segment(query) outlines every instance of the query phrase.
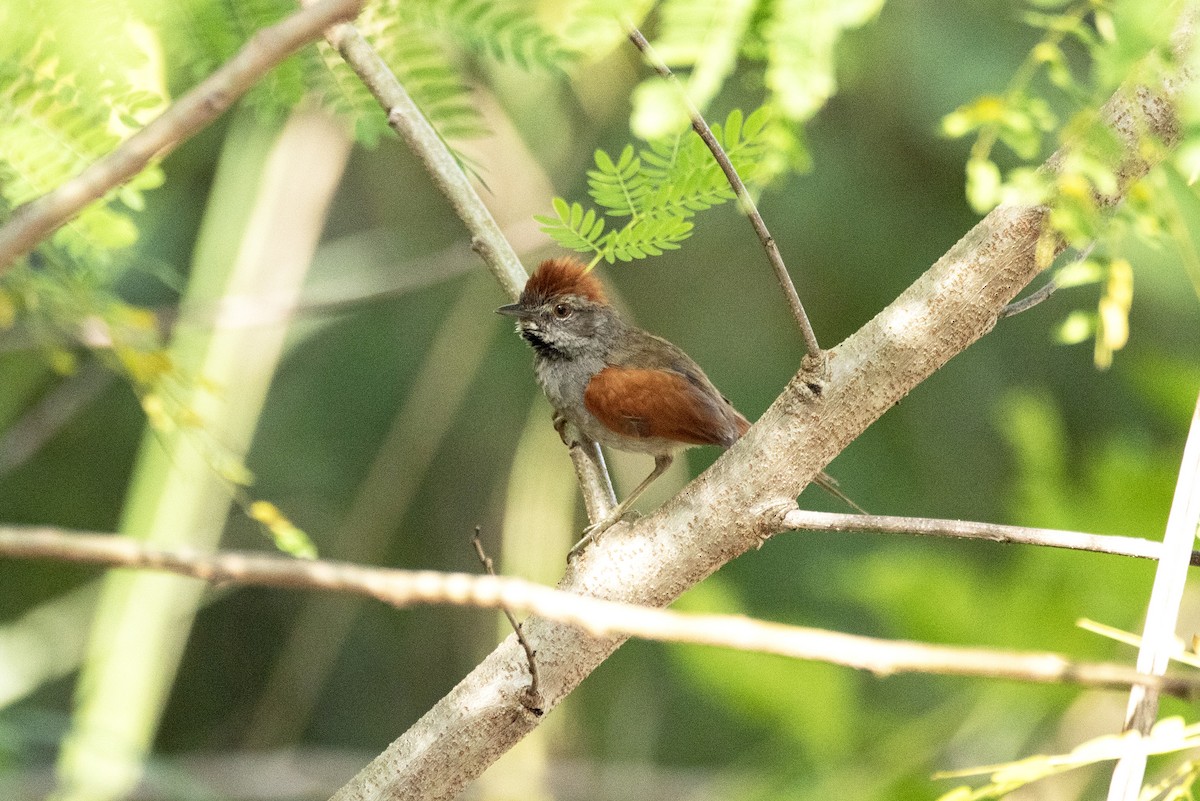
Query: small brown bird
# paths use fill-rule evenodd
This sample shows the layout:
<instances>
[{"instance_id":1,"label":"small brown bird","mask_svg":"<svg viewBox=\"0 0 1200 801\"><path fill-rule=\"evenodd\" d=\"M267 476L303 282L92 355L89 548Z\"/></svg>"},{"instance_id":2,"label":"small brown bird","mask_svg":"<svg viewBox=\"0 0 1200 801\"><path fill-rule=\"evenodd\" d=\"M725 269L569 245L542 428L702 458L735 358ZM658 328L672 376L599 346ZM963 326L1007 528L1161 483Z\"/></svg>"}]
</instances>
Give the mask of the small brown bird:
<instances>
[{"instance_id":1,"label":"small brown bird","mask_svg":"<svg viewBox=\"0 0 1200 801\"><path fill-rule=\"evenodd\" d=\"M517 332L535 349L535 374L557 416L575 425L584 436L613 449L651 454L655 460L654 470L606 517L589 526L570 554L575 555L607 528L619 521L646 488L670 466L677 451L698 445L732 446L751 425L714 386L699 366L674 344L625 322L609 303L600 282L578 261L567 257L544 261L529 279L517 303L501 307L496 312L517 318ZM837 488L833 479L822 472L816 482L858 510Z\"/></svg>"}]
</instances>

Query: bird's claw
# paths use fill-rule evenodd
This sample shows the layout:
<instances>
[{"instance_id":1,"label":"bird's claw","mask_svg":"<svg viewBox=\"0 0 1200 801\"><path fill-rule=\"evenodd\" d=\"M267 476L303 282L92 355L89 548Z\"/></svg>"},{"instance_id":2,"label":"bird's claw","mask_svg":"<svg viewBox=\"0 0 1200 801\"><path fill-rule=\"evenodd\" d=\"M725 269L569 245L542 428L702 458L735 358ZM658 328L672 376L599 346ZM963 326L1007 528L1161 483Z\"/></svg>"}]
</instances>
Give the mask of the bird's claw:
<instances>
[{"instance_id":1,"label":"bird's claw","mask_svg":"<svg viewBox=\"0 0 1200 801\"><path fill-rule=\"evenodd\" d=\"M552 419L552 423L562 442L569 448L574 448L582 444L574 429L569 427L570 423L568 418L556 412Z\"/></svg>"},{"instance_id":2,"label":"bird's claw","mask_svg":"<svg viewBox=\"0 0 1200 801\"><path fill-rule=\"evenodd\" d=\"M588 545L599 539L600 535L616 524L640 516L637 512L631 510L619 515L611 515L587 526L583 531L583 536L568 552L567 559L568 565L584 551Z\"/></svg>"}]
</instances>

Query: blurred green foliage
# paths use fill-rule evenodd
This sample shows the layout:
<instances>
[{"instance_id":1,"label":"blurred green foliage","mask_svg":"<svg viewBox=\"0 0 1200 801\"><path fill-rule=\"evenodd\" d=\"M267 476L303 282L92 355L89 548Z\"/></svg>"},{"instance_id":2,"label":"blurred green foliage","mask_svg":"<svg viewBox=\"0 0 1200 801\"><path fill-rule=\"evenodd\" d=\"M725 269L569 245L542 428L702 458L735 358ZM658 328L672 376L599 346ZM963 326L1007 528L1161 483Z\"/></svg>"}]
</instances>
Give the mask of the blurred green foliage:
<instances>
[{"instance_id":1,"label":"blurred green foliage","mask_svg":"<svg viewBox=\"0 0 1200 801\"><path fill-rule=\"evenodd\" d=\"M836 343L872 316L962 236L986 205L1032 186L1028 169L1069 139L1092 145L1070 174L1101 190L1112 173L1092 123L1100 103L1126 77L1145 78L1170 63L1159 4L922 0L850 4L765 2L666 3L644 25L718 121L731 109L789 102L816 115L771 150L791 166L759 200L823 342ZM269 116L285 114L308 90L369 144L352 155L247 464L256 492L312 536L324 557L354 554L355 523L386 533L378 563L477 572L468 537L478 523L495 554L512 457L536 395L526 349L491 312L502 294L481 303L465 231L419 167L385 130L382 115L322 43L282 67L245 102ZM1062 230L1078 245L1101 240L1076 279L1037 309L1008 321L921 386L843 453L831 468L849 494L874 512L988 520L1159 538L1199 381L1195 177L1197 92L1184 97L1184 142L1171 171L1152 176L1114 217L1068 180ZM1062 750L1121 725L1122 694L921 675L880 679L832 667L710 649L629 642L566 702L545 763L559 798L930 799L951 788L932 773ZM58 240L0 283L0 451L28 446L29 456L0 472L0 521L114 530L146 415L134 375L155 379L153 326L127 315L134 304L167 321L187 268L227 129L222 123L178 150L142 182L95 209L108 221L73 226L63 237L98 234L88 249ZM279 748L318 749L310 764L347 749L353 757L331 769L335 786L405 729L492 649L497 633L491 614L437 609L405 611L296 593L225 588L200 613L162 721L150 774L153 798L234 798L205 788L204 770L181 774L177 757ZM680 606L889 637L1063 652L1085 659L1132 659L1127 649L1074 627L1081 615L1136 631L1154 567L1113 557L988 544L814 533L780 535L685 595ZM498 149L455 142L491 188L517 208L497 211L514 232L557 195L582 198L597 149L619 154L630 139L629 116L655 107L641 83L647 72L596 1L498 21L485 3L375 3L362 26L390 59L448 138L493 129ZM0 7L0 181L7 208L78 170L170 92L183 91L292 5L278 2L88 5L18 1ZM733 207L709 210L681 248L637 264L600 268L637 322L683 345L743 412L756 418L796 369L803 350L754 235ZM51 675L0 710L0 796L33 797L71 712L72 677ZM0 561L0 674L13 655L84 638L86 619L62 617L38 640L10 640L35 611L94 580L97 571L69 565ZM79 333L92 317L133 341L129 363ZM401 504L384 491L358 496L387 443ZM1102 770L1047 783L1055 798L1095 797ZM255 522L239 512L227 522L229 548L267 548ZM36 122L63 144L22 172ZM77 368L97 358L117 368L123 380L86 387ZM444 324L463 297L477 306L478 328ZM534 198L504 193L533 170L549 190ZM582 793L565 789L581 765L603 777ZM334 655L318 667L302 646L320 639ZM484 349L469 370L445 354ZM529 265L557 250L535 243L523 252ZM694 472L716 457L708 450L688 454ZM1163 710L1195 718L1193 707L1169 700ZM45 412L68 400L76 411L61 420ZM977 132L974 148L942 134ZM1200 627L1188 605L1181 633Z\"/></svg>"}]
</instances>

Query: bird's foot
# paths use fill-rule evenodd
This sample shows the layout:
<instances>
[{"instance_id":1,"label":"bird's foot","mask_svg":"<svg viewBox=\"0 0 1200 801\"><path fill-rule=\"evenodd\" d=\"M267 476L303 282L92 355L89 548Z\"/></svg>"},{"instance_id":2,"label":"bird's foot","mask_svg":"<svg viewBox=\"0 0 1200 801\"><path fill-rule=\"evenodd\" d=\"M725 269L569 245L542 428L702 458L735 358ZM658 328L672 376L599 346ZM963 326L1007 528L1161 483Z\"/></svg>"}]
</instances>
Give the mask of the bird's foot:
<instances>
[{"instance_id":1,"label":"bird's foot","mask_svg":"<svg viewBox=\"0 0 1200 801\"><path fill-rule=\"evenodd\" d=\"M616 524L627 520L635 519L641 515L634 511L627 511L622 514L618 508L615 513L587 526L583 532L583 536L570 550L567 557L568 565L572 562L593 542L599 539L600 535Z\"/></svg>"},{"instance_id":2,"label":"bird's foot","mask_svg":"<svg viewBox=\"0 0 1200 801\"><path fill-rule=\"evenodd\" d=\"M555 412L552 419L552 423L562 442L569 448L574 448L582 444L579 436L575 428L571 427L570 421L562 414Z\"/></svg>"}]
</instances>

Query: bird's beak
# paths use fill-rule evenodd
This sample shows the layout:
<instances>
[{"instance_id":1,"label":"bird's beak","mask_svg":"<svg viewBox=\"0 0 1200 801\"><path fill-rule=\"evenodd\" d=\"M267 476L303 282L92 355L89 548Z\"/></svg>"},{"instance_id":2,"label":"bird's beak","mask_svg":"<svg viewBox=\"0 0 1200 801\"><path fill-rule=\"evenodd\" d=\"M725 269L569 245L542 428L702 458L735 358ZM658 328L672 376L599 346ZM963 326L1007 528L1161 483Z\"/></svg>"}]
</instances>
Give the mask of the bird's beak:
<instances>
[{"instance_id":1,"label":"bird's beak","mask_svg":"<svg viewBox=\"0 0 1200 801\"><path fill-rule=\"evenodd\" d=\"M497 314L525 319L529 316L527 311L520 303L515 303L500 307L495 310Z\"/></svg>"}]
</instances>

